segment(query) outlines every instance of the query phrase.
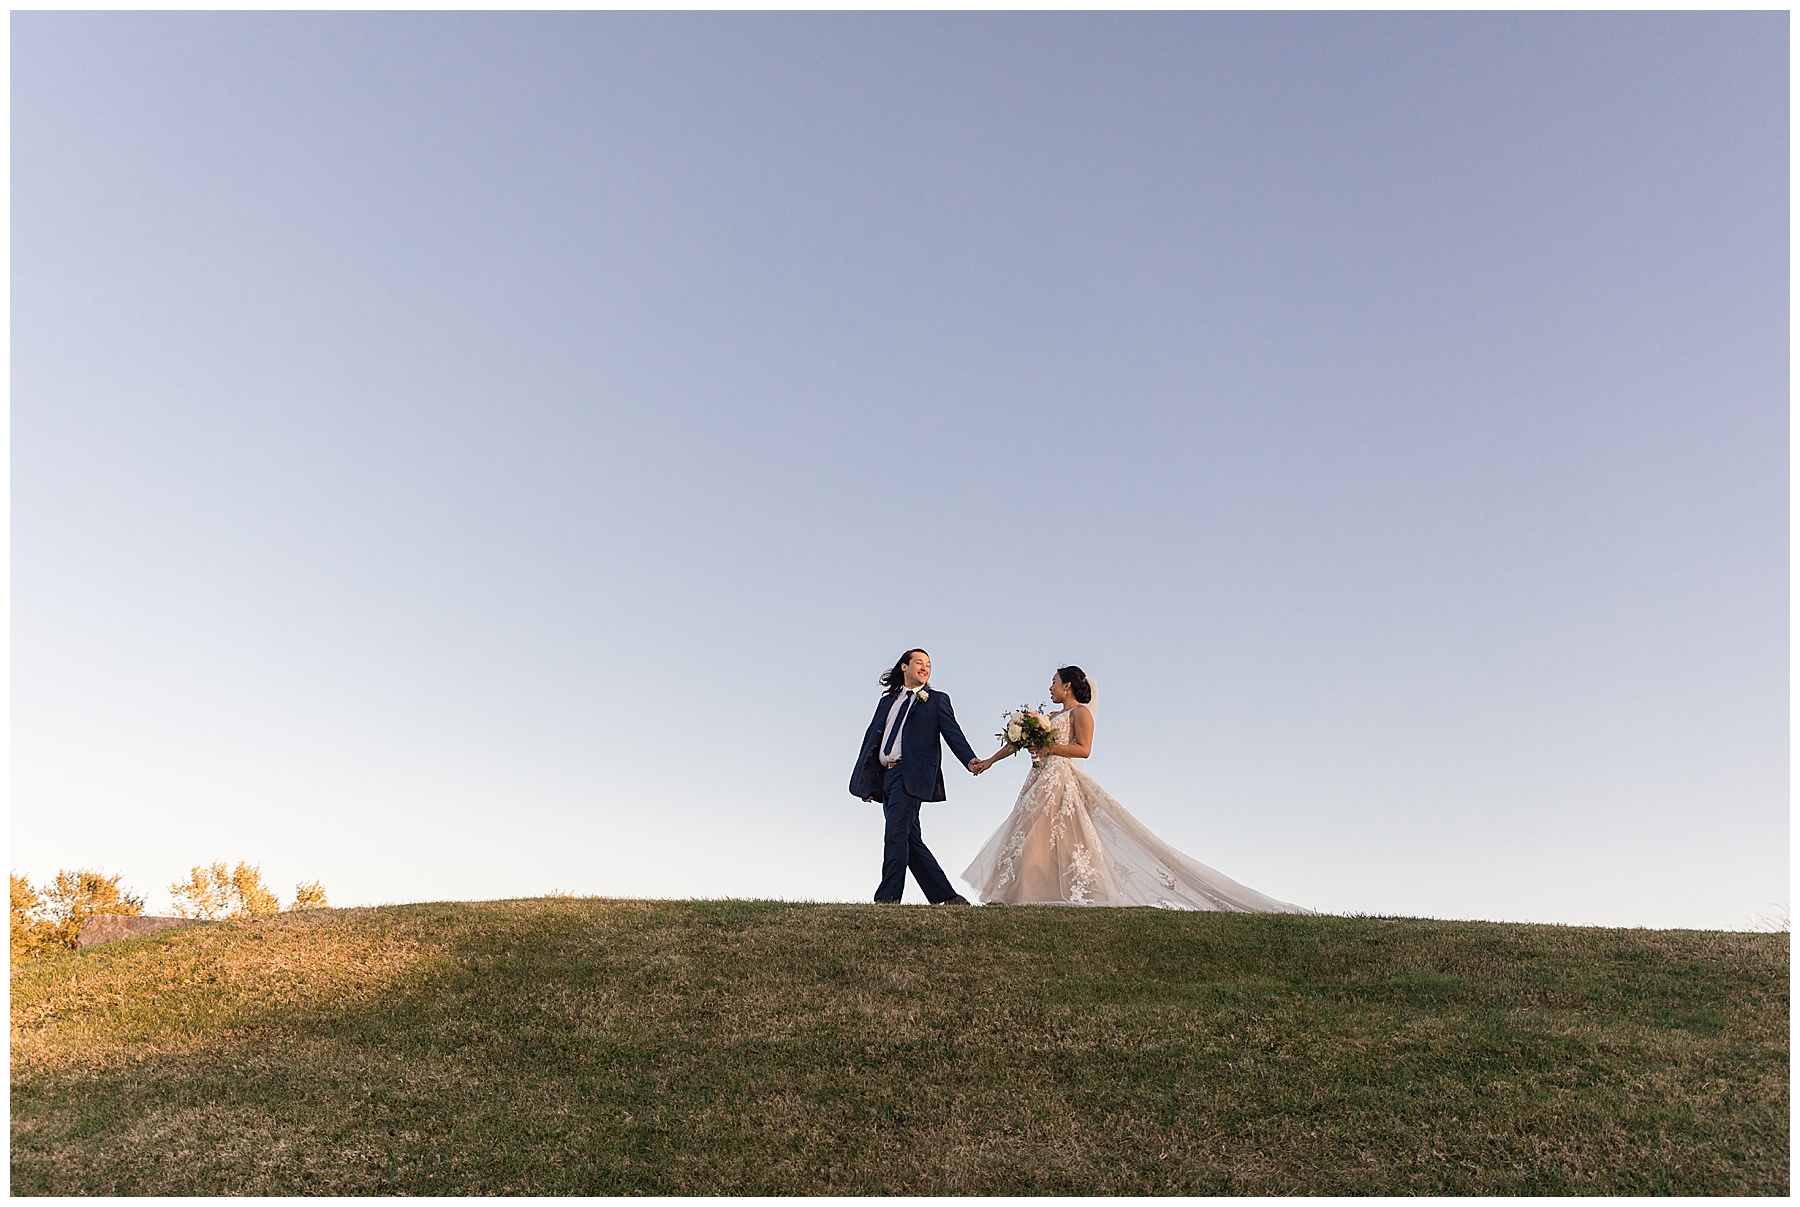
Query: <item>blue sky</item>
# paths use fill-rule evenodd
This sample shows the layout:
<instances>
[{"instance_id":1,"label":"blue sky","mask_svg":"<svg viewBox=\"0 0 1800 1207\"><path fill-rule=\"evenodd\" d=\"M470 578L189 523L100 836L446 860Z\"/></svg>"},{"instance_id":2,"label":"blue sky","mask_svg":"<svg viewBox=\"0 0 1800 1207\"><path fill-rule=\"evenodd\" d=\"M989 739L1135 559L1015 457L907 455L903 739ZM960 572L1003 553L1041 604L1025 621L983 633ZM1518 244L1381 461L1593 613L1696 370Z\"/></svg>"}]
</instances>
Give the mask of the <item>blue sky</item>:
<instances>
[{"instance_id":1,"label":"blue sky","mask_svg":"<svg viewBox=\"0 0 1800 1207\"><path fill-rule=\"evenodd\" d=\"M881 669L921 644L973 736L1075 661L1100 685L1094 775L1164 839L1268 894L1323 910L1627 925L1737 926L1787 900L1787 14L18 14L13 15L13 867L36 876L76 864L120 872L151 899L195 862L250 859L280 888L319 876L338 905L543 893L868 899L878 876L879 816L843 790ZM1011 807L1020 766L951 780L924 833L954 876Z\"/></svg>"}]
</instances>

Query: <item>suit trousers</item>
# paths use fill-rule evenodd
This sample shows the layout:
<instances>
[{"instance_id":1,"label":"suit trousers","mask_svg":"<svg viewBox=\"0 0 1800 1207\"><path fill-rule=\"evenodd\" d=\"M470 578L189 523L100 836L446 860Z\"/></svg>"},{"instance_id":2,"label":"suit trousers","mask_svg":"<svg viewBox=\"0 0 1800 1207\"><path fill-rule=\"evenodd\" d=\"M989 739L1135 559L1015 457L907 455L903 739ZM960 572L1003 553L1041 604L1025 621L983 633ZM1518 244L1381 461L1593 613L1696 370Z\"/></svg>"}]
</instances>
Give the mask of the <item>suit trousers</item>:
<instances>
[{"instance_id":1,"label":"suit trousers","mask_svg":"<svg viewBox=\"0 0 1800 1207\"><path fill-rule=\"evenodd\" d=\"M906 872L908 868L931 904L944 902L956 895L947 877L922 839L919 816L922 801L906 792L900 769L898 765L885 771L884 784L885 837L881 879L873 900L879 902L899 902L902 898Z\"/></svg>"}]
</instances>

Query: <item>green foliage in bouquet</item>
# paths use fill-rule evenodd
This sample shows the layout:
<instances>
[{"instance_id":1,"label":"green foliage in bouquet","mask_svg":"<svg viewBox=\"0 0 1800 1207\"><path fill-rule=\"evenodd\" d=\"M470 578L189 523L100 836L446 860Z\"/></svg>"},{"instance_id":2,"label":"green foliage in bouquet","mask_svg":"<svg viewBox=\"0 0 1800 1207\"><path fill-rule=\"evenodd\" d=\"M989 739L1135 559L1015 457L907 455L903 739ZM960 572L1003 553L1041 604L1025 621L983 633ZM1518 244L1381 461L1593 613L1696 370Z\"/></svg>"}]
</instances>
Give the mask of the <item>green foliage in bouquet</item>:
<instances>
[{"instance_id":1,"label":"green foliage in bouquet","mask_svg":"<svg viewBox=\"0 0 1800 1207\"><path fill-rule=\"evenodd\" d=\"M1046 750L1058 743L1049 720L1042 711L1021 708L1008 715L1002 731L995 737L1015 748L1024 749L1034 753Z\"/></svg>"}]
</instances>

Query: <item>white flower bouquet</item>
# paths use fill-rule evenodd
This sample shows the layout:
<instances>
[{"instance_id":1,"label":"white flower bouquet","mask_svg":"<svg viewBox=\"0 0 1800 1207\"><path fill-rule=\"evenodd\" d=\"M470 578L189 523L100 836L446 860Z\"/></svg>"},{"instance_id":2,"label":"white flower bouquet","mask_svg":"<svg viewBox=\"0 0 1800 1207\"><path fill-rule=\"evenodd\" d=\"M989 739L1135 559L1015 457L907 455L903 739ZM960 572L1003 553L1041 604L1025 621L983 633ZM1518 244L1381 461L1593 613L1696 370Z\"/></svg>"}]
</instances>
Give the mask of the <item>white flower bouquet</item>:
<instances>
[{"instance_id":1,"label":"white flower bouquet","mask_svg":"<svg viewBox=\"0 0 1800 1207\"><path fill-rule=\"evenodd\" d=\"M1038 762L1038 755L1057 743L1050 720L1043 711L1020 708L1007 715L1004 728L996 737L1014 748L1024 749L1032 753L1034 765Z\"/></svg>"}]
</instances>

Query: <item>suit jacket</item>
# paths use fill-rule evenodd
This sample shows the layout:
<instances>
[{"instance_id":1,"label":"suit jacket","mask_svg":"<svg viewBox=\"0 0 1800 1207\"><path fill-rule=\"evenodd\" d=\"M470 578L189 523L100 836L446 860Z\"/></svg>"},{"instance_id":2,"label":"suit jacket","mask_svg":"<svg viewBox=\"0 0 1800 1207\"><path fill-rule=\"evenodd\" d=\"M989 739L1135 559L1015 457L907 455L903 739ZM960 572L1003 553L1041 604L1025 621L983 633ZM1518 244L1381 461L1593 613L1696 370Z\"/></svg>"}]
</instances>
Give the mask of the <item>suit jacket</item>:
<instances>
[{"instance_id":1,"label":"suit jacket","mask_svg":"<svg viewBox=\"0 0 1800 1207\"><path fill-rule=\"evenodd\" d=\"M940 737L964 766L977 757L957 724L948 694L927 685L925 699L916 702L907 715L900 740L902 781L908 794L922 801L944 801L946 797L941 765ZM894 696L883 695L867 730L848 789L857 798L883 798L885 773L879 758L879 749Z\"/></svg>"}]
</instances>

